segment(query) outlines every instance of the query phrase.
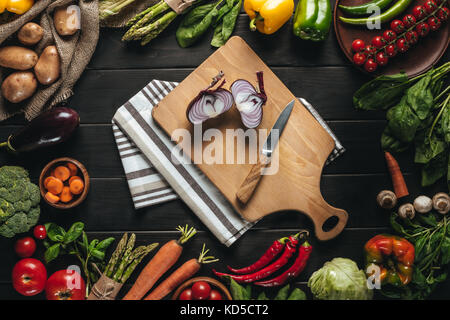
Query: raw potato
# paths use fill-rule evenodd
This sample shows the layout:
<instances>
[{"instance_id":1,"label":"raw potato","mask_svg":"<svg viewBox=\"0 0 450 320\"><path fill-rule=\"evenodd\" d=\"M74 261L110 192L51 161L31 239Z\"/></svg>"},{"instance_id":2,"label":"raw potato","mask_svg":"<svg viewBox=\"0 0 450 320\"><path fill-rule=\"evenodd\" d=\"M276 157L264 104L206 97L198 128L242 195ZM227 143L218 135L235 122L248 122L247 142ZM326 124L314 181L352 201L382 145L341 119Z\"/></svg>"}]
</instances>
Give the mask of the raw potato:
<instances>
[{"instance_id":1,"label":"raw potato","mask_svg":"<svg viewBox=\"0 0 450 320\"><path fill-rule=\"evenodd\" d=\"M80 28L80 8L75 5L70 5L68 6L60 7L55 9L54 14L54 24L55 28L59 35L64 36L72 35L76 33Z\"/></svg>"},{"instance_id":2,"label":"raw potato","mask_svg":"<svg viewBox=\"0 0 450 320\"><path fill-rule=\"evenodd\" d=\"M18 40L23 44L29 46L37 44L38 42L42 40L44 33L43 28L39 25L35 23L31 22L28 22L30 23L27 23L19 30L18 35Z\"/></svg>"},{"instance_id":3,"label":"raw potato","mask_svg":"<svg viewBox=\"0 0 450 320\"><path fill-rule=\"evenodd\" d=\"M13 103L18 103L32 96L36 90L38 84L36 79L33 73L29 71L18 71L20 72L15 72L8 76L3 82L1 88L2 96L9 101Z\"/></svg>"},{"instance_id":4,"label":"raw potato","mask_svg":"<svg viewBox=\"0 0 450 320\"><path fill-rule=\"evenodd\" d=\"M53 83L59 78L60 72L60 58L56 46L49 46L44 49L38 61L34 68L35 73L37 78L40 83L44 85L48 85Z\"/></svg>"},{"instance_id":5,"label":"raw potato","mask_svg":"<svg viewBox=\"0 0 450 320\"><path fill-rule=\"evenodd\" d=\"M13 69L20 70L27 70L33 68L36 64L38 60L38 55L32 50L25 48L17 46L7 46L0 49L0 66Z\"/></svg>"}]
</instances>

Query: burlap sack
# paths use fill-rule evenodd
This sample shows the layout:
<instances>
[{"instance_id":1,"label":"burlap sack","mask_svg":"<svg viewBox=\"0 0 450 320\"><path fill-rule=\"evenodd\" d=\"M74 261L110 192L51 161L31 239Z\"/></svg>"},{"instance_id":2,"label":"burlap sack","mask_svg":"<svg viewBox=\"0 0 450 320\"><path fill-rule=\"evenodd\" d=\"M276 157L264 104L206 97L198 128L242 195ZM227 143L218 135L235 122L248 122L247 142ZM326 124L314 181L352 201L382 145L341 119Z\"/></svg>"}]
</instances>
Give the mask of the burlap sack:
<instances>
[{"instance_id":1,"label":"burlap sack","mask_svg":"<svg viewBox=\"0 0 450 320\"><path fill-rule=\"evenodd\" d=\"M26 13L15 20L5 25L0 26L0 45L6 39L14 34L23 24L40 16L40 24L44 30L44 37L40 43L35 47L35 51L40 54L46 46L54 44L57 48L61 59L61 73L60 78L56 82L49 86L39 86L34 96L28 100L26 105L16 105L8 103L0 96L0 121L4 120L16 114L23 112L27 120L31 120L46 109L51 107L64 101L73 94L72 88L83 72L90 60L98 42L99 32L98 9L98 0L40 0ZM81 19L81 31L72 36L61 37L56 31L53 22L53 12L55 8L74 3L80 7ZM4 78L0 73L0 78Z\"/></svg>"},{"instance_id":2,"label":"burlap sack","mask_svg":"<svg viewBox=\"0 0 450 320\"><path fill-rule=\"evenodd\" d=\"M114 15L109 16L107 19L100 21L100 26L102 27L119 28L125 26L127 22L137 14L141 12L146 9L152 5L160 1L158 0L135 0L135 1L123 9L118 13ZM117 2L117 0L99 0L99 5L100 9L107 6L112 2Z\"/></svg>"},{"instance_id":3,"label":"burlap sack","mask_svg":"<svg viewBox=\"0 0 450 320\"><path fill-rule=\"evenodd\" d=\"M114 300L121 289L123 284L116 282L103 274L100 278L94 285L88 297L88 300Z\"/></svg>"}]
</instances>

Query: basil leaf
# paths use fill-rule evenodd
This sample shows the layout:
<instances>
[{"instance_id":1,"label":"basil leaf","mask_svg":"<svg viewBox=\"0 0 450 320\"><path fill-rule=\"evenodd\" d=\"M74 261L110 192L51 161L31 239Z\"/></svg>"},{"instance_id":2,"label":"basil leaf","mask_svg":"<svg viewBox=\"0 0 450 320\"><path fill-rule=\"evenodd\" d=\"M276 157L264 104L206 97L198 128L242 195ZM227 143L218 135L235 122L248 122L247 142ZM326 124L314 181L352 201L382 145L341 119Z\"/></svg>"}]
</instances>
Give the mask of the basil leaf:
<instances>
[{"instance_id":1,"label":"basil leaf","mask_svg":"<svg viewBox=\"0 0 450 320\"><path fill-rule=\"evenodd\" d=\"M64 238L63 242L66 244L73 242L81 236L84 229L84 223L80 222L76 222L71 226L65 235Z\"/></svg>"},{"instance_id":2,"label":"basil leaf","mask_svg":"<svg viewBox=\"0 0 450 320\"><path fill-rule=\"evenodd\" d=\"M112 236L101 241L96 245L95 249L101 251L101 252L105 252L108 248L115 240Z\"/></svg>"},{"instance_id":3,"label":"basil leaf","mask_svg":"<svg viewBox=\"0 0 450 320\"><path fill-rule=\"evenodd\" d=\"M290 290L290 286L289 284L280 289L274 299L275 300L286 300L288 298L289 288Z\"/></svg>"},{"instance_id":4,"label":"basil leaf","mask_svg":"<svg viewBox=\"0 0 450 320\"><path fill-rule=\"evenodd\" d=\"M307 298L305 292L298 288L295 288L290 294L287 300L307 300Z\"/></svg>"},{"instance_id":5,"label":"basil leaf","mask_svg":"<svg viewBox=\"0 0 450 320\"><path fill-rule=\"evenodd\" d=\"M94 248L95 249L90 250L90 252L91 256L101 261L103 261L105 257L105 253Z\"/></svg>"},{"instance_id":6,"label":"basil leaf","mask_svg":"<svg viewBox=\"0 0 450 320\"><path fill-rule=\"evenodd\" d=\"M51 240L55 242L62 242L66 233L65 230L61 227L53 223L50 223L46 225L47 237Z\"/></svg>"},{"instance_id":7,"label":"basil leaf","mask_svg":"<svg viewBox=\"0 0 450 320\"><path fill-rule=\"evenodd\" d=\"M56 243L48 248L45 252L44 254L44 258L47 264L48 263L52 261L58 257L60 250L60 243Z\"/></svg>"}]
</instances>

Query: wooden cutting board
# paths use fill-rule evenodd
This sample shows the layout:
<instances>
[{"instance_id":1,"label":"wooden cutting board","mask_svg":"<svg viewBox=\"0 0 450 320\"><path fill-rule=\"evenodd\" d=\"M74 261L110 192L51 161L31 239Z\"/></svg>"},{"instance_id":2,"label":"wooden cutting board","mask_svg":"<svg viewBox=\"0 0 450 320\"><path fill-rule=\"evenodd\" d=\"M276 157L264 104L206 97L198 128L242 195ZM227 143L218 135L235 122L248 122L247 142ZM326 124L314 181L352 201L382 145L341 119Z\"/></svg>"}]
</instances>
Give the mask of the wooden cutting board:
<instances>
[{"instance_id":1,"label":"wooden cutting board","mask_svg":"<svg viewBox=\"0 0 450 320\"><path fill-rule=\"evenodd\" d=\"M299 211L310 217L314 223L316 236L321 240L332 239L342 231L346 224L349 215L343 210L332 207L323 198L320 191L320 179L324 163L334 147L334 141L303 105L295 97L291 92L240 37L232 37L226 45L217 50L172 91L153 110L153 119L171 136L176 129L187 129L194 135L193 125L187 120L186 111L188 104L199 92L210 84L212 78L222 71L227 82L224 87L228 89L235 79L247 79L257 88L256 72L263 71L265 90L269 99L264 107L263 121L257 129L267 129L266 134L272 127L283 108L292 100L296 100L292 113L278 144L278 148L273 155L274 159L278 158L278 170L276 174L263 176L252 197L244 207L237 199L236 193L252 167L249 158L249 146L245 145L246 161L242 164L226 164L226 155L232 152L237 163L237 143L222 144L223 164L197 163L199 167L244 218L250 221L255 221L271 213L287 210ZM227 129L244 129L237 110L234 105L228 112L203 124L203 132L208 129L215 128L225 135ZM325 231L322 226L331 217L338 222L329 230ZM184 151L194 157L193 149L186 147ZM202 148L206 147L215 141L203 141ZM258 142L261 149L265 138ZM181 138L174 142L181 142Z\"/></svg>"}]
</instances>

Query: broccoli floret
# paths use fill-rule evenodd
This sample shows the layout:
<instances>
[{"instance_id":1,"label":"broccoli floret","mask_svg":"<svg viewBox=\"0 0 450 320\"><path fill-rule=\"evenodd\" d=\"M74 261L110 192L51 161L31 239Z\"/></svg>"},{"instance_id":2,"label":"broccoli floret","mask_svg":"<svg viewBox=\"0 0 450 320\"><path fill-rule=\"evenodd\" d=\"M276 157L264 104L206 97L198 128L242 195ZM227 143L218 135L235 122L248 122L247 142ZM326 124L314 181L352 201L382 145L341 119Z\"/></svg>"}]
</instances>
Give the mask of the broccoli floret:
<instances>
[{"instance_id":1,"label":"broccoli floret","mask_svg":"<svg viewBox=\"0 0 450 320\"><path fill-rule=\"evenodd\" d=\"M0 167L0 235L7 237L12 237L16 234L26 232L38 222L40 211L39 202L40 204L40 192L39 187L31 182L27 171L20 167L8 166Z\"/></svg>"}]
</instances>

